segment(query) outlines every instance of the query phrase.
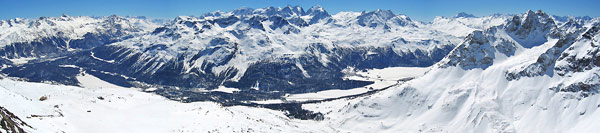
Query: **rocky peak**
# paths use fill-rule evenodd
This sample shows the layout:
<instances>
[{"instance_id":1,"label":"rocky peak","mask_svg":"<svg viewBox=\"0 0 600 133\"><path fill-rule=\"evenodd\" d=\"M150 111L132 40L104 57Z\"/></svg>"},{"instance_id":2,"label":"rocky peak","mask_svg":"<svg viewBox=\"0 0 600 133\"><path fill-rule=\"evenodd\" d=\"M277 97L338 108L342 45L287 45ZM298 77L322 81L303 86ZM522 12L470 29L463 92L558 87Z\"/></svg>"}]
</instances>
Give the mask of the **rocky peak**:
<instances>
[{"instance_id":1,"label":"rocky peak","mask_svg":"<svg viewBox=\"0 0 600 133\"><path fill-rule=\"evenodd\" d=\"M587 39L592 39L600 33L600 23L595 23L595 25L585 32L582 36Z\"/></svg>"},{"instance_id":2,"label":"rocky peak","mask_svg":"<svg viewBox=\"0 0 600 133\"><path fill-rule=\"evenodd\" d=\"M302 8L298 6L293 7L289 6L282 8L279 7L277 8L271 6L271 7L255 9L253 13L256 14L260 14L268 16L278 15L284 17L298 17L304 14L304 12Z\"/></svg>"},{"instance_id":3,"label":"rocky peak","mask_svg":"<svg viewBox=\"0 0 600 133\"><path fill-rule=\"evenodd\" d=\"M552 18L556 21L554 22L562 23L567 22L573 20L575 20L580 21L578 20L584 21L588 21L593 19L592 17L586 16L562 16L552 15Z\"/></svg>"},{"instance_id":4,"label":"rocky peak","mask_svg":"<svg viewBox=\"0 0 600 133\"><path fill-rule=\"evenodd\" d=\"M517 30L520 32L524 32L532 30L536 30L536 28L545 28L541 30L550 30L547 28L552 28L553 24L554 26L554 21L547 14L540 10L539 9L536 13L530 10L521 17L517 15L516 14L513 18L508 24L508 27L515 29L513 30Z\"/></svg>"},{"instance_id":5,"label":"rocky peak","mask_svg":"<svg viewBox=\"0 0 600 133\"><path fill-rule=\"evenodd\" d=\"M490 40L497 40L487 34L493 31L485 30L487 31L482 31L476 30L478 31L474 31L465 38L465 40L446 56L438 65L439 67L444 68L451 66L458 66L464 69L480 68L484 69L492 65L493 61L495 57L496 46L490 45L492 44L488 38L493 38Z\"/></svg>"},{"instance_id":6,"label":"rocky peak","mask_svg":"<svg viewBox=\"0 0 600 133\"><path fill-rule=\"evenodd\" d=\"M484 35L482 31L476 30L478 31L475 31L470 34L466 37L467 42L469 42L469 44L483 44L488 42L488 41Z\"/></svg>"},{"instance_id":7,"label":"rocky peak","mask_svg":"<svg viewBox=\"0 0 600 133\"><path fill-rule=\"evenodd\" d=\"M534 12L530 10L528 12L522 15L515 15L506 25L505 30L518 42L524 47L529 48L539 45L547 41L547 37L555 35L551 35L557 28L557 26L551 17L542 11L540 10Z\"/></svg>"},{"instance_id":8,"label":"rocky peak","mask_svg":"<svg viewBox=\"0 0 600 133\"><path fill-rule=\"evenodd\" d=\"M16 25L25 23L27 22L23 19L19 18L13 18L15 19L11 19L7 21L7 25L8 23L9 27L13 27L11 26Z\"/></svg>"},{"instance_id":9,"label":"rocky peak","mask_svg":"<svg viewBox=\"0 0 600 133\"><path fill-rule=\"evenodd\" d=\"M289 5L285 7L280 9L279 12L288 16L302 16L306 13L305 12L302 7L298 6L291 6Z\"/></svg>"},{"instance_id":10,"label":"rocky peak","mask_svg":"<svg viewBox=\"0 0 600 133\"><path fill-rule=\"evenodd\" d=\"M454 18L474 18L477 17L472 14L470 14L463 12L461 12L457 14Z\"/></svg>"},{"instance_id":11,"label":"rocky peak","mask_svg":"<svg viewBox=\"0 0 600 133\"><path fill-rule=\"evenodd\" d=\"M364 12L364 11L357 17L358 21L358 24L362 26L366 26L374 28L379 26L388 27L387 22L393 19L394 19L392 23L400 24L401 25L406 24L405 20L406 21L410 21L409 19L405 19L409 17L398 17L390 10L386 10L376 9L378 10L368 12Z\"/></svg>"},{"instance_id":12,"label":"rocky peak","mask_svg":"<svg viewBox=\"0 0 600 133\"><path fill-rule=\"evenodd\" d=\"M253 10L254 12L254 9L246 7L241 7L243 8L239 8L231 11L232 14L242 16L244 15L248 15L252 14Z\"/></svg>"},{"instance_id":13,"label":"rocky peak","mask_svg":"<svg viewBox=\"0 0 600 133\"><path fill-rule=\"evenodd\" d=\"M112 23L117 23L123 21L127 21L126 19L120 16L118 16L114 14L109 16L108 16L105 21Z\"/></svg>"},{"instance_id":14,"label":"rocky peak","mask_svg":"<svg viewBox=\"0 0 600 133\"><path fill-rule=\"evenodd\" d=\"M57 24L55 23L47 18L48 17L40 17L40 18L36 20L32 20L34 21L30 23L29 26L31 28L35 27L37 28L42 25L46 24L51 26L55 26Z\"/></svg>"},{"instance_id":15,"label":"rocky peak","mask_svg":"<svg viewBox=\"0 0 600 133\"><path fill-rule=\"evenodd\" d=\"M562 53L556 62L556 66L554 68L559 76L569 75L578 72L590 71L594 68L600 67L600 49L599 45L600 35L600 24L596 24L590 28L582 34L581 38L579 38L568 48ZM596 70L595 73L599 73Z\"/></svg>"},{"instance_id":16,"label":"rocky peak","mask_svg":"<svg viewBox=\"0 0 600 133\"><path fill-rule=\"evenodd\" d=\"M66 14L62 14L61 16L57 18L57 20L62 21L72 21L73 19L74 18Z\"/></svg>"},{"instance_id":17,"label":"rocky peak","mask_svg":"<svg viewBox=\"0 0 600 133\"><path fill-rule=\"evenodd\" d=\"M359 18L362 17L374 17L379 18L385 20L391 19L391 18L395 16L395 14L390 10L386 10L376 9L378 10L368 12L364 12L364 10L359 17Z\"/></svg>"},{"instance_id":18,"label":"rocky peak","mask_svg":"<svg viewBox=\"0 0 600 133\"><path fill-rule=\"evenodd\" d=\"M20 133L24 133L28 130L30 130L34 128L28 124L20 119L20 118L5 108L1 106L0 107L0 122L2 125L0 128L0 133L1 131L8 132Z\"/></svg>"},{"instance_id":19,"label":"rocky peak","mask_svg":"<svg viewBox=\"0 0 600 133\"><path fill-rule=\"evenodd\" d=\"M324 10L323 7L320 6L320 5L316 5L312 7L306 11L306 14L309 15L320 15L325 14L330 15L327 13L328 12Z\"/></svg>"},{"instance_id":20,"label":"rocky peak","mask_svg":"<svg viewBox=\"0 0 600 133\"><path fill-rule=\"evenodd\" d=\"M194 17L186 16L179 16L177 17L172 21L175 23L182 23L186 21L192 21L196 19Z\"/></svg>"},{"instance_id":21,"label":"rocky peak","mask_svg":"<svg viewBox=\"0 0 600 133\"><path fill-rule=\"evenodd\" d=\"M325 19L330 17L332 16L320 6L318 5L316 5L307 10L306 15L312 16L313 17L309 20L309 24L313 24L318 22L323 19Z\"/></svg>"},{"instance_id":22,"label":"rocky peak","mask_svg":"<svg viewBox=\"0 0 600 133\"><path fill-rule=\"evenodd\" d=\"M68 19L72 18L72 17L68 15L63 13L60 18L63 18Z\"/></svg>"},{"instance_id":23,"label":"rocky peak","mask_svg":"<svg viewBox=\"0 0 600 133\"><path fill-rule=\"evenodd\" d=\"M220 11L216 11L212 12L206 13L202 15L201 16L200 18L209 17L221 17L224 13Z\"/></svg>"}]
</instances>

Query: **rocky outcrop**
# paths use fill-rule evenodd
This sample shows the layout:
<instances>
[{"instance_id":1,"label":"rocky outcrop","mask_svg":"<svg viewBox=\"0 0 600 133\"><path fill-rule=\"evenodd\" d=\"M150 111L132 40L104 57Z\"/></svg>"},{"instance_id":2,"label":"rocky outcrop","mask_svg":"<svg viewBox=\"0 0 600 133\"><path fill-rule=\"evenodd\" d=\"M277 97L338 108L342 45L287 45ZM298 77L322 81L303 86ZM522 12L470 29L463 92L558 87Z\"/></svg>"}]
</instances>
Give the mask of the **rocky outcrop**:
<instances>
[{"instance_id":1,"label":"rocky outcrop","mask_svg":"<svg viewBox=\"0 0 600 133\"><path fill-rule=\"evenodd\" d=\"M24 133L32 129L34 128L32 127L23 121L5 108L1 106L0 107L0 126L2 130L7 133Z\"/></svg>"}]
</instances>

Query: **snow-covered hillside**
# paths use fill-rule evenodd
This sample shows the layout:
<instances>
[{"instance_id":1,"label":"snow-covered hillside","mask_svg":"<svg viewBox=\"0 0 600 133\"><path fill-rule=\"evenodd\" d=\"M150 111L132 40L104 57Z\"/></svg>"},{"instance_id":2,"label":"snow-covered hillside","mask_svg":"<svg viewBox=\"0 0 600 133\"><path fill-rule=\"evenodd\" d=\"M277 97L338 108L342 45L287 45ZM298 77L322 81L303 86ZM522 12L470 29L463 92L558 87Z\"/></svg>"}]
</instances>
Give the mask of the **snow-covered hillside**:
<instances>
[{"instance_id":1,"label":"snow-covered hillside","mask_svg":"<svg viewBox=\"0 0 600 133\"><path fill-rule=\"evenodd\" d=\"M552 23L547 23L550 17L541 11L535 12L531 11L523 15L516 16L504 27L497 27L482 31L476 31L472 33L444 59L423 76L410 81L400 86L386 90L371 96L348 100L339 100L331 102L303 105L310 110L325 113L325 121L329 121L328 125L349 131L368 132L376 131L397 132L596 132L600 117L600 100L598 94L600 82L599 78L600 68L597 60L600 56L598 52L598 23L584 26L582 34L575 35L574 39L569 36L542 34L554 30L564 33L563 29L543 28L557 26ZM533 43L529 40L516 41L518 37L537 38L539 36L545 38L544 43ZM505 54L498 46L512 46L509 54ZM519 73L520 70L526 72L518 78L512 77L510 73ZM515 33L510 31L530 31ZM509 42L497 43L498 40ZM475 51L465 53L460 51ZM517 34L521 36L510 36ZM487 61L477 61L483 59Z\"/></svg>"},{"instance_id":2,"label":"snow-covered hillside","mask_svg":"<svg viewBox=\"0 0 600 133\"><path fill-rule=\"evenodd\" d=\"M170 100L155 94L145 93L133 88L84 88L60 85L51 85L40 83L32 83L2 79L0 83L0 106L11 112L21 120L32 127L21 126L26 132L88 132L92 133L111 132L301 132L305 131L322 132L331 132L335 129L322 128L324 129L315 128L316 121L291 119L286 116L284 112L267 109L241 106L227 107L211 102L182 103ZM46 96L46 100L39 99ZM4 116L0 117L4 120Z\"/></svg>"}]
</instances>

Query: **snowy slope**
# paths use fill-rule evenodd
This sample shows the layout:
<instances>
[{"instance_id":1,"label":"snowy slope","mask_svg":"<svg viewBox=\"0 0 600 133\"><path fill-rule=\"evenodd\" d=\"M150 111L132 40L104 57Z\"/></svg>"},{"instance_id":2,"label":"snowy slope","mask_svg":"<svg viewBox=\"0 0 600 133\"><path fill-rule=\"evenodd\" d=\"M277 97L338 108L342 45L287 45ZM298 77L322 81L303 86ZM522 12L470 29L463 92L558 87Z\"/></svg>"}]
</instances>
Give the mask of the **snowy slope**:
<instances>
[{"instance_id":1,"label":"snowy slope","mask_svg":"<svg viewBox=\"0 0 600 133\"><path fill-rule=\"evenodd\" d=\"M298 132L302 131L325 132L331 132L335 129L315 129L313 121L305 121L288 118L283 112L266 109L240 106L230 107L223 107L215 103L209 102L182 103L166 99L154 94L141 92L135 89L117 88L103 88L97 89L23 82L1 79L0 84L0 105L13 113L32 127L24 130L30 132ZM37 100L44 95L49 99L42 101Z\"/></svg>"},{"instance_id":2,"label":"snowy slope","mask_svg":"<svg viewBox=\"0 0 600 133\"><path fill-rule=\"evenodd\" d=\"M315 104L303 105L307 109L324 113L326 125L350 131L367 132L378 131L383 132L597 132L593 127L599 126L600 113L597 113L600 106L600 96L597 95L599 82L600 64L597 64L598 52L598 24L579 30L585 30L574 39L564 36L553 39L552 35L541 35L550 29L544 23L549 17L542 12L529 12L510 20L527 26L523 26L514 29L501 27L493 28L497 30L476 31L469 35L464 42L423 76L397 87L389 89L368 97ZM548 38L544 43L526 44L531 40L510 41L514 47L510 54L504 54L493 47L500 43L489 43L491 37L508 39L524 37L536 40L538 35ZM447 62L464 56L477 58L488 57L490 61L463 60L454 65ZM510 78L508 73L522 70L529 72L543 72L539 74L526 74L519 78ZM458 53L459 50L470 51L483 51L493 54L467 53ZM510 31L530 31L536 33L519 32L519 36L511 36L506 34L516 34ZM556 32L567 32L560 29ZM487 35L491 31L496 34ZM468 45L484 45L476 47Z\"/></svg>"}]
</instances>

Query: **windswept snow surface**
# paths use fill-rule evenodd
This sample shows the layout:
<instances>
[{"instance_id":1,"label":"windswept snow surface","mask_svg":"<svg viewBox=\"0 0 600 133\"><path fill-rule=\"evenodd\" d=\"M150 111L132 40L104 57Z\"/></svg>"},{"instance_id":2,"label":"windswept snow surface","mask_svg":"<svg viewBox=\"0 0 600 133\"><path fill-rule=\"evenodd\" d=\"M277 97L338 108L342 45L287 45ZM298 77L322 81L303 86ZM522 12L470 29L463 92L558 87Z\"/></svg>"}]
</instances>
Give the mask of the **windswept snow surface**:
<instances>
[{"instance_id":1,"label":"windswept snow surface","mask_svg":"<svg viewBox=\"0 0 600 133\"><path fill-rule=\"evenodd\" d=\"M600 97L597 92L600 76L599 59L592 63L591 59L598 58L599 25L595 23L595 27L586 27L584 34L578 34L574 42L569 42L569 37L563 37L558 40L549 36L543 44L515 43L513 54L503 54L496 50L488 51L489 47L486 41L477 40L483 37L481 32L475 32L452 52L423 76L370 96L353 99L342 99L329 102L302 105L305 109L321 112L325 117L324 122L331 127L351 132L598 132L595 128L600 126ZM455 52L460 50L471 50L489 52L493 54L488 62L473 62L475 58L459 63L469 63L474 66L486 65L486 67L473 67L457 65L448 65L448 60L465 55L480 58L484 55L476 52L468 53ZM539 21L546 21L547 15L540 11L536 12L529 11L526 16L536 16L525 19L528 23ZM518 78L510 78L506 76L516 71L526 71ZM521 35L541 35L539 31L531 30L536 33L521 32ZM491 35L497 37L502 37L503 29L499 29L500 34ZM545 25L535 25L538 30ZM514 22L521 20L516 16ZM562 52L556 49L567 49ZM551 56L561 56L556 59ZM499 48L497 43L494 47ZM462 45L471 45L466 47Z\"/></svg>"}]
</instances>

